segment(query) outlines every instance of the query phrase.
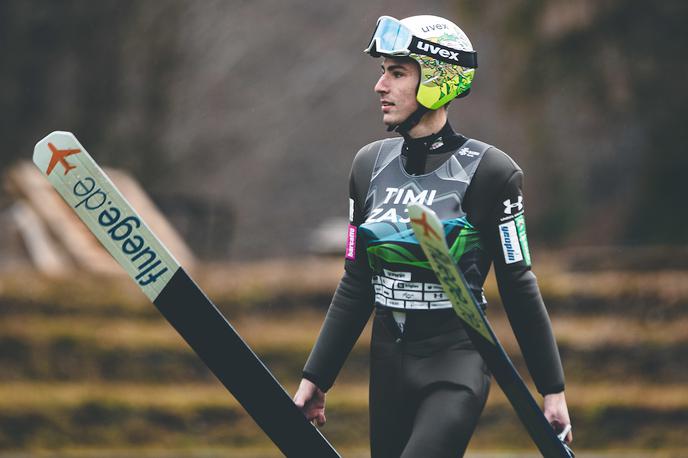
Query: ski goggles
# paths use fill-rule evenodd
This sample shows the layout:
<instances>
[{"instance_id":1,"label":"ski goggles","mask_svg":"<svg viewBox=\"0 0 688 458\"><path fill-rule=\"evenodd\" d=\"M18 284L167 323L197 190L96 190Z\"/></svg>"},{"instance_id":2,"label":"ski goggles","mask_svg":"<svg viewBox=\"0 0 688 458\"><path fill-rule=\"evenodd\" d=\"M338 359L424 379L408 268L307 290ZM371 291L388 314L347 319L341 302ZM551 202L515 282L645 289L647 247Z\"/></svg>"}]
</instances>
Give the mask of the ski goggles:
<instances>
[{"instance_id":1,"label":"ski goggles","mask_svg":"<svg viewBox=\"0 0 688 458\"><path fill-rule=\"evenodd\" d=\"M471 68L477 68L477 52L458 50L414 36L411 30L396 19L388 16L382 16L378 20L374 31L368 46L364 51L374 57L379 57L383 55L392 56L407 56L412 53L423 55L451 64Z\"/></svg>"}]
</instances>

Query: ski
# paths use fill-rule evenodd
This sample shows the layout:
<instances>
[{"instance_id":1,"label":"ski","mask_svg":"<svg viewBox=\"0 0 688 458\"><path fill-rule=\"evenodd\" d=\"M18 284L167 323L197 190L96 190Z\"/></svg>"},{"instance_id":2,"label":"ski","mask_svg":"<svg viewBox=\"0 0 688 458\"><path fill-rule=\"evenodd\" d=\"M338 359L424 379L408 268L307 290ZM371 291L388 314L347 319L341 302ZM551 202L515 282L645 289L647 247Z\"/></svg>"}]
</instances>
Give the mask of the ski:
<instances>
[{"instance_id":1,"label":"ski","mask_svg":"<svg viewBox=\"0 0 688 458\"><path fill-rule=\"evenodd\" d=\"M189 276L117 189L72 133L56 131L43 138L35 146L33 160L52 185L107 250L132 278L165 318L176 330L282 452L286 457L315 457L332 458L340 456L319 431L308 421L273 375L204 293Z\"/></svg>"},{"instance_id":2,"label":"ski","mask_svg":"<svg viewBox=\"0 0 688 458\"><path fill-rule=\"evenodd\" d=\"M558 436L547 420L494 333L481 307L468 287L462 274L450 256L443 225L437 216L431 209L419 204L410 204L407 208L413 230L435 273L457 314L467 325L466 330L474 345L481 355L542 455L547 458L574 458L574 453L563 441L563 435Z\"/></svg>"}]
</instances>

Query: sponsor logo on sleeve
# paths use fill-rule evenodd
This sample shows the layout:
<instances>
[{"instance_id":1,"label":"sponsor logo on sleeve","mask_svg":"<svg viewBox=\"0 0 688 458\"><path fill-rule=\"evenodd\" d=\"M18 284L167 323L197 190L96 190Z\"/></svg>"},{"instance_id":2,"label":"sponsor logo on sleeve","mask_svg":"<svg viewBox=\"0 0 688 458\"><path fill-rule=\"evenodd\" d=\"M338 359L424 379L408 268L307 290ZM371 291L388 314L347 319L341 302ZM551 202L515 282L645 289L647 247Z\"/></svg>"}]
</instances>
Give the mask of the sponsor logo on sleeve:
<instances>
[{"instance_id":1,"label":"sponsor logo on sleeve","mask_svg":"<svg viewBox=\"0 0 688 458\"><path fill-rule=\"evenodd\" d=\"M349 224L347 234L347 238L346 253L345 258L349 260L356 260L356 247L357 227L353 225Z\"/></svg>"},{"instance_id":2,"label":"sponsor logo on sleeve","mask_svg":"<svg viewBox=\"0 0 688 458\"><path fill-rule=\"evenodd\" d=\"M531 260L529 252L529 248L526 231L525 220L524 216L522 215L517 216L514 222L516 227L518 237L524 260L527 265L531 265Z\"/></svg>"},{"instance_id":3,"label":"sponsor logo on sleeve","mask_svg":"<svg viewBox=\"0 0 688 458\"><path fill-rule=\"evenodd\" d=\"M511 198L503 201L502 204L504 208L503 211L503 216L499 218L501 222L511 221L515 220L518 216L523 214L524 210L523 195L519 195L515 198Z\"/></svg>"},{"instance_id":4,"label":"sponsor logo on sleeve","mask_svg":"<svg viewBox=\"0 0 688 458\"><path fill-rule=\"evenodd\" d=\"M523 208L523 196L519 195L513 204L511 199L506 199L508 200L503 201L504 209L504 214L509 215L520 212Z\"/></svg>"},{"instance_id":5,"label":"sponsor logo on sleeve","mask_svg":"<svg viewBox=\"0 0 688 458\"><path fill-rule=\"evenodd\" d=\"M510 264L518 262L523 260L523 253L522 253L515 223L514 221L510 221L499 225L499 232L502 244L505 263Z\"/></svg>"}]
</instances>

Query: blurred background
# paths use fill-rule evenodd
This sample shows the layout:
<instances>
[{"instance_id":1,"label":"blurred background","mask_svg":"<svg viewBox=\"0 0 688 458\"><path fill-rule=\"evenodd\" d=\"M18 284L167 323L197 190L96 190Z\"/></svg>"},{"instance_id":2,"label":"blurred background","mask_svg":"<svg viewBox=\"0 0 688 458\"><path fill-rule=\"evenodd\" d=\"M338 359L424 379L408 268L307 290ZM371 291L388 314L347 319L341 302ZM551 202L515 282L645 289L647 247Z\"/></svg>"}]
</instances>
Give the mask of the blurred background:
<instances>
[{"instance_id":1,"label":"blurred background","mask_svg":"<svg viewBox=\"0 0 688 458\"><path fill-rule=\"evenodd\" d=\"M688 135L688 92L685 88L688 4L683 1L642 2L638 0L373 1L49 0L0 0L0 180L0 456L278 456L269 442L129 280L110 267L94 269L90 260L78 259L70 243L93 243L85 238L66 242L52 224L61 212L25 168L36 142L53 130L71 130L100 164L115 169L136 208L145 204L176 235L173 250L191 266L198 281L289 391L293 391L341 271L351 159L360 147L386 135L373 87L380 65L362 52L379 15L437 14L455 21L469 36L481 60L470 96L451 104L450 121L458 132L491 143L510 154L525 171L526 212L535 271L553 320L567 374L567 389L579 456L688 456L688 311L688 215L684 204ZM367 456L367 339L361 338L330 397L326 435L348 456ZM496 385L470 448L472 456L534 456L528 439ZM491 279L487 286L491 319L520 369L524 369Z\"/></svg>"}]
</instances>

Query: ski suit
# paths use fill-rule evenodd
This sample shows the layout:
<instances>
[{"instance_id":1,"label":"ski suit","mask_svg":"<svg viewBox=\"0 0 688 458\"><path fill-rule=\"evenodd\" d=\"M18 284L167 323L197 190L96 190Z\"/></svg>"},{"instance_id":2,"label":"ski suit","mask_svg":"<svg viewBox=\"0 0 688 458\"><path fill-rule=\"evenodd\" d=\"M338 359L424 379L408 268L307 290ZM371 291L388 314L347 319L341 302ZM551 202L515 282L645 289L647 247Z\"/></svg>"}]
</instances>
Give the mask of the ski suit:
<instances>
[{"instance_id":1,"label":"ski suit","mask_svg":"<svg viewBox=\"0 0 688 458\"><path fill-rule=\"evenodd\" d=\"M450 251L479 302L486 306L482 285L493 263L499 290L508 317L538 391L543 395L564 390L564 375L549 319L531 268L523 216L522 171L511 158L498 149L455 133L448 122L439 133L421 139L399 138L381 140L362 147L354 159L350 179L350 221L344 274L336 291L317 340L303 370L303 376L327 392L374 309L371 345L370 415L371 453L372 458L455 457L463 455L486 401L491 377L421 252L410 250L399 235L409 227L405 207L408 202L422 202L437 212L448 233Z\"/></svg>"}]
</instances>

